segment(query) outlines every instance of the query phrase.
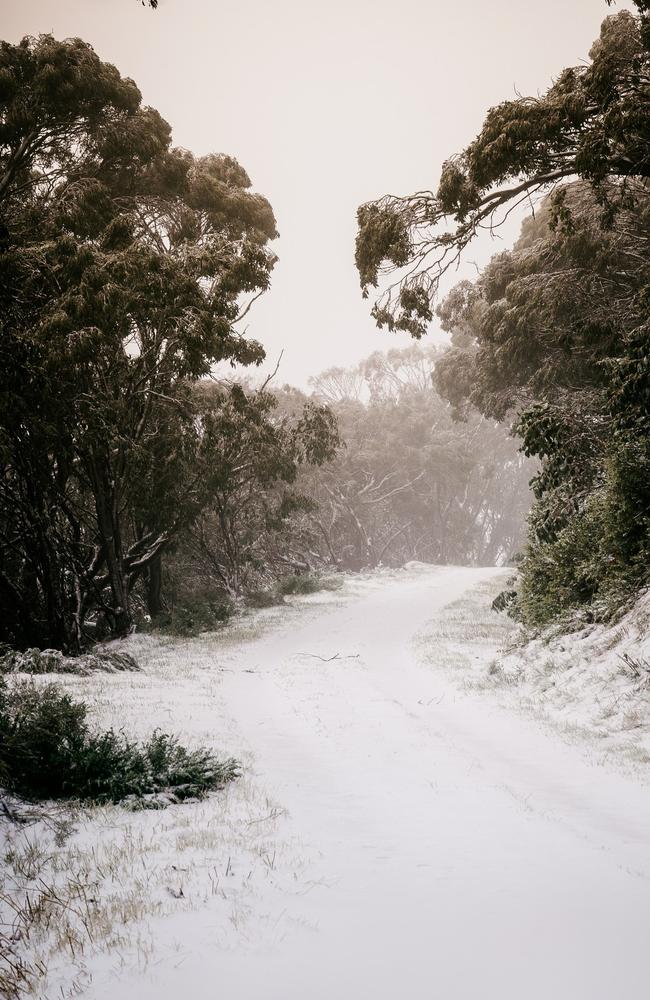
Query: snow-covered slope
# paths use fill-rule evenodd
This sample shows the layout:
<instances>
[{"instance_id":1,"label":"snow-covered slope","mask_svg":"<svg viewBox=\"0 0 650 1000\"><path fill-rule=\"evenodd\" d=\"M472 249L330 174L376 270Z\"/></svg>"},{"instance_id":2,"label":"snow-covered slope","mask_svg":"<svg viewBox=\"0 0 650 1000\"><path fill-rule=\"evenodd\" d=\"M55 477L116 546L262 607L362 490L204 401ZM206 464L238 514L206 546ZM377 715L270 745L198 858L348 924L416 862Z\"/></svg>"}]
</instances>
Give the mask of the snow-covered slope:
<instances>
[{"instance_id":1,"label":"snow-covered slope","mask_svg":"<svg viewBox=\"0 0 650 1000\"><path fill-rule=\"evenodd\" d=\"M644 771L650 762L650 592L645 592L626 614L613 625L592 624L569 634L549 633L523 643L515 628L505 652L499 652L485 673L484 665L472 672L477 687L495 690L506 704L548 721L567 738L589 741L590 749L616 765ZM480 591L467 599L475 605L481 598ZM486 618L488 614L483 601L480 617Z\"/></svg>"}]
</instances>

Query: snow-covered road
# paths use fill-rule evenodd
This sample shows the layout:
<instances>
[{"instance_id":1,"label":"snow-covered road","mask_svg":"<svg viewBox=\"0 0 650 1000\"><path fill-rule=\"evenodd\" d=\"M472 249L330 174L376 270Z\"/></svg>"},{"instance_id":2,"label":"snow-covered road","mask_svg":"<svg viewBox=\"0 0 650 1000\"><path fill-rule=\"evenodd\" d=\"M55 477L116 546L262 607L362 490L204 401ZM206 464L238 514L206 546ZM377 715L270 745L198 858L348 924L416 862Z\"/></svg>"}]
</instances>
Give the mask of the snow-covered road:
<instances>
[{"instance_id":1,"label":"snow-covered road","mask_svg":"<svg viewBox=\"0 0 650 1000\"><path fill-rule=\"evenodd\" d=\"M371 581L357 592L310 604L283 624L232 650L218 693L223 712L235 721L241 746L249 751L257 784L288 813L281 821L281 836L300 846L302 862L291 883L272 854L264 858L269 877L267 887L249 896L225 945L219 927L220 912L209 905L159 921L160 952L144 976L97 977L88 996L126 1000L367 1000L629 1000L650 997L650 793L642 783L591 762L583 748L564 743L532 722L502 709L489 695L462 694L432 649L425 659L416 638L441 610L479 582L502 570L420 568Z\"/></svg>"}]
</instances>

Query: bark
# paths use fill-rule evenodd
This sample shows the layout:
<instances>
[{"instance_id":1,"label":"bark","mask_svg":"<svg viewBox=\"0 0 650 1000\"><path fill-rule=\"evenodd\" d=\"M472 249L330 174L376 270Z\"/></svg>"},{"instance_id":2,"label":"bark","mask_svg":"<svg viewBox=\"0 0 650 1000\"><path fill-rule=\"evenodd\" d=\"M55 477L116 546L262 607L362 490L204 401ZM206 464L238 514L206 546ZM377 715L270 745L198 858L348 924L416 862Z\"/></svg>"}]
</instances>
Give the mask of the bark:
<instances>
[{"instance_id":1,"label":"bark","mask_svg":"<svg viewBox=\"0 0 650 1000\"><path fill-rule=\"evenodd\" d=\"M93 490L99 537L105 564L112 597L112 607L108 613L112 629L119 634L123 634L130 630L132 621L129 605L129 592L128 577L125 565L119 520L117 497L108 462L102 455L91 460L89 471Z\"/></svg>"},{"instance_id":2,"label":"bark","mask_svg":"<svg viewBox=\"0 0 650 1000\"><path fill-rule=\"evenodd\" d=\"M162 558L159 550L149 564L147 570L147 605L149 614L153 617L161 614L164 609L164 604L162 594Z\"/></svg>"}]
</instances>

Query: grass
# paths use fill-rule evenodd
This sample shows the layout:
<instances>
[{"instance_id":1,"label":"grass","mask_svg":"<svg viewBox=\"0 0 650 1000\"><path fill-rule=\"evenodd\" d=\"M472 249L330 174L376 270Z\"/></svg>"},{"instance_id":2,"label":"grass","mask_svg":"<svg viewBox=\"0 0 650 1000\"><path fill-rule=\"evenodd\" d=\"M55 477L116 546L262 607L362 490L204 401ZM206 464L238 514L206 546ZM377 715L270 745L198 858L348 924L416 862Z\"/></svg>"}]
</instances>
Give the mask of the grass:
<instances>
[{"instance_id":1,"label":"grass","mask_svg":"<svg viewBox=\"0 0 650 1000\"><path fill-rule=\"evenodd\" d=\"M239 939L231 925L231 915L244 922L247 902L268 897L273 916L250 925L246 932L265 941L277 937L277 913L283 908L286 893L293 894L304 865L304 843L276 834L283 812L245 768L240 779L228 783L220 793L158 809L134 810L129 802L88 807L66 800L29 805L7 801L26 821L14 824L0 819L0 836L6 844L0 851L0 996L8 999L70 997L87 988L99 955L103 968L145 971L168 923L160 918L212 907L220 941L229 948ZM227 628L191 640L134 633L123 645L142 663L138 673L96 673L86 676L67 675L58 682L73 700L91 704L94 728L117 730L128 722L129 734L146 743L153 724L178 729L180 735L190 731L197 744L212 744L217 729L226 741L239 744L239 728L224 710L220 694L223 673L229 669L232 650L264 633L276 619L276 612L237 617ZM41 676L30 683L43 688L48 680ZM294 613L288 606L281 611L283 618ZM266 864L275 855L273 871Z\"/></svg>"},{"instance_id":2,"label":"grass","mask_svg":"<svg viewBox=\"0 0 650 1000\"><path fill-rule=\"evenodd\" d=\"M303 865L303 843L279 840L275 829L285 813L248 777L228 785L222 795L187 806L172 806L162 812L128 812L118 805L78 810L74 829L66 830L63 844L57 834L59 812L48 806L32 826L11 825L4 855L0 857L0 996L9 1000L74 996L88 987L97 954L102 954L105 967L146 971L164 926L158 918L200 910L209 902L225 944L230 947L239 936L227 929L230 920L245 921L249 903L280 881L282 888L276 907L284 906L285 893L295 893L296 879ZM59 992L59 977L66 981L66 993ZM266 932L273 933L276 911Z\"/></svg>"},{"instance_id":3,"label":"grass","mask_svg":"<svg viewBox=\"0 0 650 1000\"><path fill-rule=\"evenodd\" d=\"M437 616L435 627L427 630L419 637L419 643L425 660L438 665L444 665L462 674L463 682L476 681L473 669L476 655L482 665L486 648L492 649L494 653L508 643L516 633L517 627L510 617L493 609L492 603L502 584L500 580L489 580L479 584L460 598L442 609Z\"/></svg>"}]
</instances>

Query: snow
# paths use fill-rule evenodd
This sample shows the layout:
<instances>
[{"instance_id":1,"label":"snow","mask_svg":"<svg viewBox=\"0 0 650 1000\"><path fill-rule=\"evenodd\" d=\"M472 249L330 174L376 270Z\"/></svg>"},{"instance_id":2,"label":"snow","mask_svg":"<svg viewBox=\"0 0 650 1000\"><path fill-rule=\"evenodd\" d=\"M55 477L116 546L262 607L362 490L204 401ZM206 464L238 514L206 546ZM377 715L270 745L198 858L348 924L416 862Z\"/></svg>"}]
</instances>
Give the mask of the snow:
<instances>
[{"instance_id":1,"label":"snow","mask_svg":"<svg viewBox=\"0 0 650 1000\"><path fill-rule=\"evenodd\" d=\"M571 634L554 635L551 630L495 659L487 676L478 685L505 689L504 703L543 717L562 734L578 733L582 738L591 739L601 753L617 764L650 764L650 591L645 591L620 620L611 625L593 624Z\"/></svg>"},{"instance_id":2,"label":"snow","mask_svg":"<svg viewBox=\"0 0 650 1000\"><path fill-rule=\"evenodd\" d=\"M648 995L647 928L650 922L650 801L640 758L633 773L604 762L595 740L558 740L557 729L534 721L515 684L497 683L488 669L513 627L486 608L508 574L496 569L437 568L414 563L403 569L347 579L341 590L291 600L290 606L256 613L221 633L185 642L134 636L125 646L144 666L140 674L64 678L66 687L92 701L97 720L143 736L155 725L176 729L190 743L207 743L243 759L245 778L203 802L135 815L117 807L79 814L73 834L57 841L50 822L12 832L15 852L25 851L24 836L40 847L31 854L43 882L72 892L73 877L94 881L93 903L85 915L93 936L72 950L51 924L35 927L25 953L46 959L51 971L37 995L55 997L77 985L92 1000L173 1000L180 995L197 1000L394 1000L476 1000L600 1000ZM524 672L500 658L518 678Z\"/></svg>"}]
</instances>

